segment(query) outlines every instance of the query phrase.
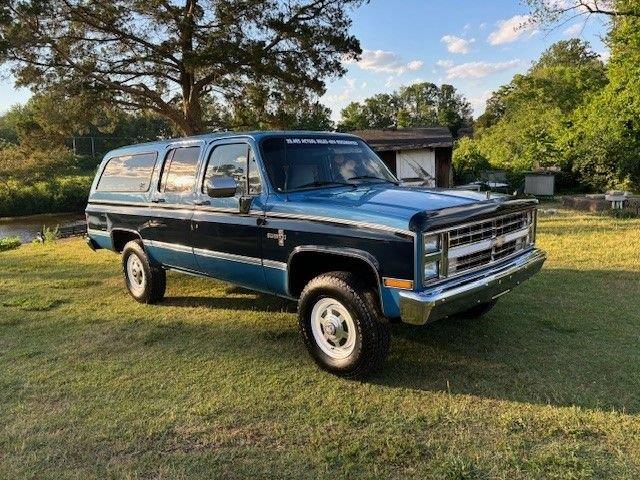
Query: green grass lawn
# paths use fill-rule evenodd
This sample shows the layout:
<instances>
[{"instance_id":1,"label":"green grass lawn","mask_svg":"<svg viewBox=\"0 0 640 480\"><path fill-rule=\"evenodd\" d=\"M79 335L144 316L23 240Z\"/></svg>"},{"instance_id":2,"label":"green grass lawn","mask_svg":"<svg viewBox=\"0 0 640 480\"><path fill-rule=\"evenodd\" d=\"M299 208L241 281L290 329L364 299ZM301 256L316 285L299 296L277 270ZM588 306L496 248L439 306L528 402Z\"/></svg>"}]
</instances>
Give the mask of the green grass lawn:
<instances>
[{"instance_id":1,"label":"green grass lawn","mask_svg":"<svg viewBox=\"0 0 640 480\"><path fill-rule=\"evenodd\" d=\"M479 321L445 321L425 327L396 326L387 369L364 383L341 380L318 370L299 341L294 304L208 280L169 274L166 301L156 306L137 305L124 290L118 257L111 252L91 252L80 239L49 245L29 245L0 254L0 478L385 478L639 478L640 469L640 221L561 212L556 215L541 214L538 242L550 255L541 274L503 298L487 317Z\"/></svg>"}]
</instances>

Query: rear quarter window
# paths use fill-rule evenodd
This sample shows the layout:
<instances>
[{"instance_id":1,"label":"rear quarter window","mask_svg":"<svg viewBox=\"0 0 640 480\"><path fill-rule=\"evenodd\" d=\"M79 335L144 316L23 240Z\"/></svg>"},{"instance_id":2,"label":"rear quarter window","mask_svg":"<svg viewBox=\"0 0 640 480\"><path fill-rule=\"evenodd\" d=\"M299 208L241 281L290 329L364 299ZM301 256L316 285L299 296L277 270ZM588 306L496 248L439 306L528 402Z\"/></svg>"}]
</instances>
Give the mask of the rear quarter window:
<instances>
[{"instance_id":1,"label":"rear quarter window","mask_svg":"<svg viewBox=\"0 0 640 480\"><path fill-rule=\"evenodd\" d=\"M151 182L151 178L154 170L157 158L157 152L132 155L126 155L114 157L108 160L102 174L97 186L97 191L116 192L145 192L149 190Z\"/></svg>"}]
</instances>

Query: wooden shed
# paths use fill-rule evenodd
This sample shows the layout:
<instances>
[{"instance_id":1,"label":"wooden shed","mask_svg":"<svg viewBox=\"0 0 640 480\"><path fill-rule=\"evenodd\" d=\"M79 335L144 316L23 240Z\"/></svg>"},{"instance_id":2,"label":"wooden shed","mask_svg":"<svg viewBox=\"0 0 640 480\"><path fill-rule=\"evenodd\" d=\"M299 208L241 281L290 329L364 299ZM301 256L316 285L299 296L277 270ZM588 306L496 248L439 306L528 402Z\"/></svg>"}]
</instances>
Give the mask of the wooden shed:
<instances>
[{"instance_id":1,"label":"wooden shed","mask_svg":"<svg viewBox=\"0 0 640 480\"><path fill-rule=\"evenodd\" d=\"M430 186L449 187L452 183L452 159L453 137L448 128L440 127L427 128L381 129L353 131L352 133L364 139L381 158L393 173L403 182L419 182Z\"/></svg>"}]
</instances>

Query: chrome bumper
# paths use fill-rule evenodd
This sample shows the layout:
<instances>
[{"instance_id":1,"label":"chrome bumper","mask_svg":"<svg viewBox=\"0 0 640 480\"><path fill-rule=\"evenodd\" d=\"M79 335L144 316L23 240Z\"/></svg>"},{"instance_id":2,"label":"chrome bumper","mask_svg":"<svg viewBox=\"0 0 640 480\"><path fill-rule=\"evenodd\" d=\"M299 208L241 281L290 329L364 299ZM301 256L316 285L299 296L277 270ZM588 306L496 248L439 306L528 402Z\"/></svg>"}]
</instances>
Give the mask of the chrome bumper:
<instances>
[{"instance_id":1,"label":"chrome bumper","mask_svg":"<svg viewBox=\"0 0 640 480\"><path fill-rule=\"evenodd\" d=\"M418 292L404 291L400 292L400 309L402 321L409 324L422 325L447 316L464 311L476 305L491 301L505 294L540 270L546 258L546 254L541 250L533 249L501 265L495 266L489 270L472 276L441 284L427 290Z\"/></svg>"}]
</instances>

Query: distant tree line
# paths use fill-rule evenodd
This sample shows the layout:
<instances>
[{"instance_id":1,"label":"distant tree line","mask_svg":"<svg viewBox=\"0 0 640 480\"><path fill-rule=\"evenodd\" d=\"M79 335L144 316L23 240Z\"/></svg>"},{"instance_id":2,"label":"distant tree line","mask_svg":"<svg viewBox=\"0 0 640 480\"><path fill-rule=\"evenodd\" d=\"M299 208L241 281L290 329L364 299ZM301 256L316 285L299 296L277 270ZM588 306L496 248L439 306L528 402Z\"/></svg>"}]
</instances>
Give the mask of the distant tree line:
<instances>
[{"instance_id":1,"label":"distant tree line","mask_svg":"<svg viewBox=\"0 0 640 480\"><path fill-rule=\"evenodd\" d=\"M471 106L467 100L451 85L444 84L439 87L433 83L421 82L400 89L391 93L382 93L366 99L362 102L353 102L341 111L341 120L338 125L338 129L342 131L360 130L374 128L397 128L447 126L455 136L461 128L471 126L473 122Z\"/></svg>"}]
</instances>

